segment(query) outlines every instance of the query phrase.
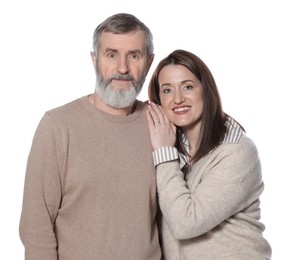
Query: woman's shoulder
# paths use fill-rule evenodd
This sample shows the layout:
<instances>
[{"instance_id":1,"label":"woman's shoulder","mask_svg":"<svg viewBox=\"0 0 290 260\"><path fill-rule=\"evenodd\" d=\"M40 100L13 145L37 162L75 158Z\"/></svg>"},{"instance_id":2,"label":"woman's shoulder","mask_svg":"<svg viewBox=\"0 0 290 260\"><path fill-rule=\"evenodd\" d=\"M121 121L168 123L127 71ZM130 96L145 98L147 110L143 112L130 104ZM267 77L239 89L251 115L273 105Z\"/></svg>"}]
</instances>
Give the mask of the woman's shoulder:
<instances>
[{"instance_id":1,"label":"woman's shoulder","mask_svg":"<svg viewBox=\"0 0 290 260\"><path fill-rule=\"evenodd\" d=\"M226 155L230 155L245 158L250 158L258 155L258 152L257 147L253 140L244 133L243 133L237 142L224 142L220 144L217 148L212 151L214 153L221 153Z\"/></svg>"},{"instance_id":2,"label":"woman's shoulder","mask_svg":"<svg viewBox=\"0 0 290 260\"><path fill-rule=\"evenodd\" d=\"M227 130L224 138L220 145L223 148L229 149L238 150L241 152L243 151L250 152L250 151L255 152L257 151L257 148L253 140L248 136L247 135L244 129L236 120L229 116L227 116L227 119L225 123Z\"/></svg>"}]
</instances>

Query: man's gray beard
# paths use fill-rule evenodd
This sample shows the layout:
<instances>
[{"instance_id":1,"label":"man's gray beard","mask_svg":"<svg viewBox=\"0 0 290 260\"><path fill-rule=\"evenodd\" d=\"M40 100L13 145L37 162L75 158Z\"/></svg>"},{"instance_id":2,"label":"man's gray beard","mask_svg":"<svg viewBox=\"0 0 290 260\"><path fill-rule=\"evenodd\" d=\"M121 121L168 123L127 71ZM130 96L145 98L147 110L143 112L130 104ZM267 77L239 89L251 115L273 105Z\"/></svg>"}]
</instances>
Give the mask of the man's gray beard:
<instances>
[{"instance_id":1,"label":"man's gray beard","mask_svg":"<svg viewBox=\"0 0 290 260\"><path fill-rule=\"evenodd\" d=\"M125 108L131 106L135 101L141 90L146 78L146 75L144 75L137 81L132 80L132 85L134 85L129 88L131 89L123 90L113 90L111 84L112 78L117 77L117 78L121 76L122 78L122 75L118 74L117 75L113 75L110 79L106 80L103 77L97 70L96 73L97 78L96 83L96 94L108 105L114 108ZM128 75L124 77L131 77Z\"/></svg>"}]
</instances>

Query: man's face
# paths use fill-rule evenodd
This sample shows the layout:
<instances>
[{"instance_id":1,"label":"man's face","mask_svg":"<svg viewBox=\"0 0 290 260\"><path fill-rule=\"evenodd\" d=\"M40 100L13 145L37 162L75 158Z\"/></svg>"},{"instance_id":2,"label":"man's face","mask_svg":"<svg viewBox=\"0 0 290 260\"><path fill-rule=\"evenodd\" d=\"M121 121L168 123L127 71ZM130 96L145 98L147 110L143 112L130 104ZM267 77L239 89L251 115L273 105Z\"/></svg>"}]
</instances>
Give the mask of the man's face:
<instances>
[{"instance_id":1,"label":"man's face","mask_svg":"<svg viewBox=\"0 0 290 260\"><path fill-rule=\"evenodd\" d=\"M102 33L97 59L94 58L95 67L97 76L97 81L96 92L105 103L114 108L121 108L128 107L133 104L141 90L146 77L147 73L152 61L148 62L146 51L146 41L144 31L136 31L125 34L116 34L105 32Z\"/></svg>"}]
</instances>

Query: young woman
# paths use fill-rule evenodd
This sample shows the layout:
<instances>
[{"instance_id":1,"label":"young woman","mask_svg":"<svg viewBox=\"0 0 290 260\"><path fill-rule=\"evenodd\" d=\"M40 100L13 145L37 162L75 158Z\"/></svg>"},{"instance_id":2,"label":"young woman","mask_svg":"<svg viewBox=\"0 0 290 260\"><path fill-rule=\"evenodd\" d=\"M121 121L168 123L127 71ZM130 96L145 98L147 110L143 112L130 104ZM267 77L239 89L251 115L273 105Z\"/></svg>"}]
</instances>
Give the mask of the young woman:
<instances>
[{"instance_id":1,"label":"young woman","mask_svg":"<svg viewBox=\"0 0 290 260\"><path fill-rule=\"evenodd\" d=\"M262 235L265 227L260 221L260 196L264 187L261 174L261 167L258 153L255 144L245 133L243 127L223 111L218 90L211 72L201 59L189 52L182 50L176 50L160 62L153 75L149 87L149 102L147 117L153 150L153 157L157 173L157 184L160 208L162 213L162 217L160 225L163 251L165 260L190 260L194 259L203 260L260 260L271 259L271 247Z\"/></svg>"}]
</instances>

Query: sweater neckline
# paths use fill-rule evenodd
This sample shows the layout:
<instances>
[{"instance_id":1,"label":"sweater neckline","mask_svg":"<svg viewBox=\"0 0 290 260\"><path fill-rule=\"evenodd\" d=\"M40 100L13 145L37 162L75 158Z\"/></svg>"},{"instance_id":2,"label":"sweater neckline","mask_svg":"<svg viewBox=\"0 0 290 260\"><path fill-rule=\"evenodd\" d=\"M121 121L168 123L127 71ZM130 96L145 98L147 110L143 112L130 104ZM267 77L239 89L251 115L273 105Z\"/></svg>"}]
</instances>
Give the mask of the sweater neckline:
<instances>
[{"instance_id":1,"label":"sweater neckline","mask_svg":"<svg viewBox=\"0 0 290 260\"><path fill-rule=\"evenodd\" d=\"M95 115L99 119L108 120L112 122L122 123L126 123L134 121L140 117L142 110L142 102L138 100L136 100L136 106L135 111L131 114L126 116L114 115L108 113L102 110L101 110L92 104L91 104L89 100L88 95L81 97L81 100L87 110L91 113Z\"/></svg>"}]
</instances>

